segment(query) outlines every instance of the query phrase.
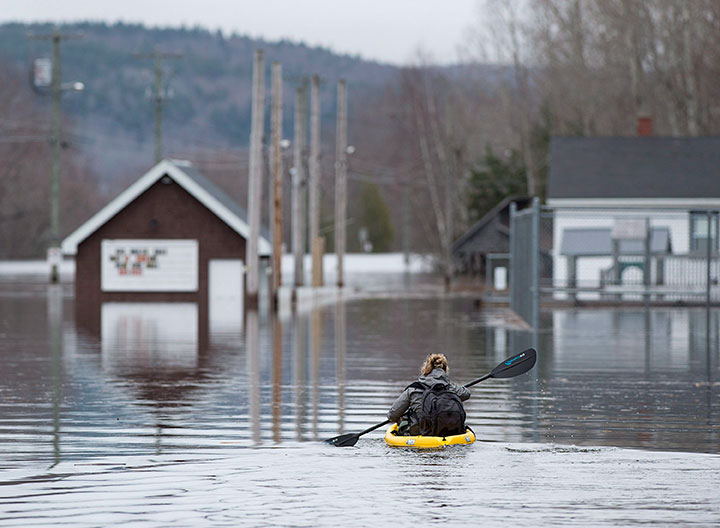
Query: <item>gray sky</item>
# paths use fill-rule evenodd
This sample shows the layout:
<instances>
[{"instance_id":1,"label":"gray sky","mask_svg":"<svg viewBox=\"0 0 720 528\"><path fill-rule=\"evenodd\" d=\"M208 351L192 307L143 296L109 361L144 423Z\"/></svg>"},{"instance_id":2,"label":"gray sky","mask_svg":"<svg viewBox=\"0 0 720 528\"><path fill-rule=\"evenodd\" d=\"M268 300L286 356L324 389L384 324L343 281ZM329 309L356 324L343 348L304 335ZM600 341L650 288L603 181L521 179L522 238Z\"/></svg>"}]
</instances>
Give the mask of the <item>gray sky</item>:
<instances>
[{"instance_id":1,"label":"gray sky","mask_svg":"<svg viewBox=\"0 0 720 528\"><path fill-rule=\"evenodd\" d=\"M15 21L31 22L92 20L112 23L117 21L138 22L153 26L200 26L213 30L220 29L226 33L235 32L269 40L284 38L327 47L337 52L357 54L365 58L398 64L412 62L419 47L439 63L457 62L456 49L467 27L477 20L477 0L202 0L0 0L0 22Z\"/></svg>"}]
</instances>

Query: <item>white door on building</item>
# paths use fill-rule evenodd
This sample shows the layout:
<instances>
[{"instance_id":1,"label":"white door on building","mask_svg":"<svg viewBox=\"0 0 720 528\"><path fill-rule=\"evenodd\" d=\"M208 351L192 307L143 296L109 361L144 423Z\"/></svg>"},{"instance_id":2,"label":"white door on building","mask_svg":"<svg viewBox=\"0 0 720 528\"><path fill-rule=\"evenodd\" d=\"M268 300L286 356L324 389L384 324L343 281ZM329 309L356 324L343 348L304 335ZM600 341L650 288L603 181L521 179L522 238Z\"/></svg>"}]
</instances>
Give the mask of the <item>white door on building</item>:
<instances>
[{"instance_id":1,"label":"white door on building","mask_svg":"<svg viewBox=\"0 0 720 528\"><path fill-rule=\"evenodd\" d=\"M242 331L243 317L243 303L244 293L243 289L244 263L239 259L214 259L209 261L208 278L209 330L212 334L219 333L237 332Z\"/></svg>"}]
</instances>

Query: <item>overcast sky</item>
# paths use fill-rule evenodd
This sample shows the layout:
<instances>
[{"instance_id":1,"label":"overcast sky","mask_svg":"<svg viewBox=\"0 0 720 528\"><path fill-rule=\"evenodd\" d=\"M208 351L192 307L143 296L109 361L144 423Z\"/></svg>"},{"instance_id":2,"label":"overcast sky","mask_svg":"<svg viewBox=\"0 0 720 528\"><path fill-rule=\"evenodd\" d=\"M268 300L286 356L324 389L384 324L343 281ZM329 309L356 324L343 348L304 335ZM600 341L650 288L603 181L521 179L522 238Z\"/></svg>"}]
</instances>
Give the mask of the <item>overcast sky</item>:
<instances>
[{"instance_id":1,"label":"overcast sky","mask_svg":"<svg viewBox=\"0 0 720 528\"><path fill-rule=\"evenodd\" d=\"M411 62L420 47L437 62L445 64L457 61L457 48L467 27L477 19L477 0L205 0L201 1L181 0L0 0L0 22L16 21L31 22L92 20L112 23L118 21L142 23L153 26L200 26L213 30L219 29L228 34L232 32L272 40L286 38L312 45L321 45L342 53L358 54L364 58L399 64Z\"/></svg>"}]
</instances>

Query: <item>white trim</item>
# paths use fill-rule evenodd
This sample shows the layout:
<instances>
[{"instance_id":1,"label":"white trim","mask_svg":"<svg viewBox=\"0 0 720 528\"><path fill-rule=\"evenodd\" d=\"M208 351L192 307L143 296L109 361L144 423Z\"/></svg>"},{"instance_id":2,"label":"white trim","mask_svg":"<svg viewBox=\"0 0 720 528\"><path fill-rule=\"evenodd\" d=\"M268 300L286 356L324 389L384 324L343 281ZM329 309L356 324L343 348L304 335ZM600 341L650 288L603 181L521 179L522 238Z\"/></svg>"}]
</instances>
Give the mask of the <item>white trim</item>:
<instances>
[{"instance_id":1,"label":"white trim","mask_svg":"<svg viewBox=\"0 0 720 528\"><path fill-rule=\"evenodd\" d=\"M713 209L720 208L720 198L552 198L547 200L547 206L557 209L590 208L603 208L654 209L680 209L684 210L697 209Z\"/></svg>"},{"instance_id":2,"label":"white trim","mask_svg":"<svg viewBox=\"0 0 720 528\"><path fill-rule=\"evenodd\" d=\"M167 173L176 182L217 216L230 227L247 240L249 233L249 226L241 219L188 176L176 163L164 160L155 166L67 237L62 242L62 253L68 255L77 255L77 246L101 227ZM268 256L271 252L271 245L265 238L260 237L258 247L260 256Z\"/></svg>"}]
</instances>

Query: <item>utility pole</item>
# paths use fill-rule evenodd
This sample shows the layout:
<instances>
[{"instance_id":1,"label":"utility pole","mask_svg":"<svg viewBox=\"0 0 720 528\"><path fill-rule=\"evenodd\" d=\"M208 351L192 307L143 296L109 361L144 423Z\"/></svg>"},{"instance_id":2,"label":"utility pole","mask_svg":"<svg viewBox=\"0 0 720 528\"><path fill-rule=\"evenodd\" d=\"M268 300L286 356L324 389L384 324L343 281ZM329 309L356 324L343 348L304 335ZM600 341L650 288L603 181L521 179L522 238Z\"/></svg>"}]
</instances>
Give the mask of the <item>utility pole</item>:
<instances>
[{"instance_id":1,"label":"utility pole","mask_svg":"<svg viewBox=\"0 0 720 528\"><path fill-rule=\"evenodd\" d=\"M305 218L306 196L306 184L303 157L305 145L307 110L306 106L307 100L305 88L302 86L296 89L294 123L294 134L293 185L292 204L293 224L293 236L292 241L294 257L294 288L304 285L304 257L306 246L306 229Z\"/></svg>"},{"instance_id":2,"label":"utility pole","mask_svg":"<svg viewBox=\"0 0 720 528\"><path fill-rule=\"evenodd\" d=\"M261 216L262 184L263 161L262 144L264 121L264 58L262 50L256 50L254 58L253 73L252 105L250 147L248 203L248 218L250 231L246 246L246 268L247 272L245 308L256 311L258 307L259 275L259 259L258 250Z\"/></svg>"},{"instance_id":3,"label":"utility pole","mask_svg":"<svg viewBox=\"0 0 720 528\"><path fill-rule=\"evenodd\" d=\"M163 88L163 80L162 59L180 58L184 55L177 53L161 52L156 49L153 53L137 54L132 55L134 58L143 59L153 59L154 63L154 79L155 81L153 99L155 104L155 164L159 163L163 157L162 134L163 110L164 100L170 96Z\"/></svg>"},{"instance_id":4,"label":"utility pole","mask_svg":"<svg viewBox=\"0 0 720 528\"><path fill-rule=\"evenodd\" d=\"M309 167L310 175L309 204L311 249L312 257L312 287L321 287L323 283L322 270L322 254L321 241L319 235L319 216L320 198L319 194L320 172L319 158L320 142L319 76L316 74L312 76L311 91L311 138Z\"/></svg>"},{"instance_id":5,"label":"utility pole","mask_svg":"<svg viewBox=\"0 0 720 528\"><path fill-rule=\"evenodd\" d=\"M78 82L63 85L61 74L61 65L60 42L64 40L83 38L81 34L62 34L57 30L50 34L36 34L30 35L31 39L52 41L53 51L51 89L53 102L52 107L52 147L50 209L50 239L47 258L50 264L50 283L59 283L59 267L61 259L60 242L60 157L62 140L61 133L61 109L60 102L62 90L71 90L80 91L84 89L84 85Z\"/></svg>"},{"instance_id":6,"label":"utility pole","mask_svg":"<svg viewBox=\"0 0 720 528\"><path fill-rule=\"evenodd\" d=\"M279 303L278 296L280 287L282 283L281 271L283 234L282 203L283 164L281 148L282 132L282 115L283 111L282 100L283 93L282 82L282 66L275 61L272 65L272 102L271 125L272 180L273 200L273 241L272 304L273 310L277 311Z\"/></svg>"},{"instance_id":7,"label":"utility pole","mask_svg":"<svg viewBox=\"0 0 720 528\"><path fill-rule=\"evenodd\" d=\"M346 83L345 79L339 79L337 90L337 114L336 137L336 168L335 199L335 248L337 260L337 288L342 288L344 284L343 262L346 242L346 211L347 189L347 94Z\"/></svg>"}]
</instances>

